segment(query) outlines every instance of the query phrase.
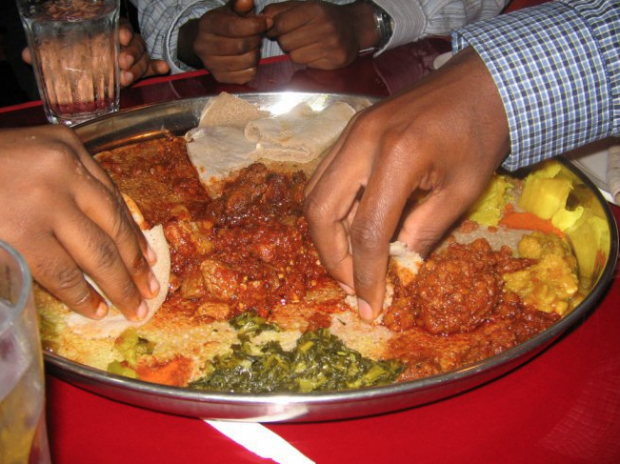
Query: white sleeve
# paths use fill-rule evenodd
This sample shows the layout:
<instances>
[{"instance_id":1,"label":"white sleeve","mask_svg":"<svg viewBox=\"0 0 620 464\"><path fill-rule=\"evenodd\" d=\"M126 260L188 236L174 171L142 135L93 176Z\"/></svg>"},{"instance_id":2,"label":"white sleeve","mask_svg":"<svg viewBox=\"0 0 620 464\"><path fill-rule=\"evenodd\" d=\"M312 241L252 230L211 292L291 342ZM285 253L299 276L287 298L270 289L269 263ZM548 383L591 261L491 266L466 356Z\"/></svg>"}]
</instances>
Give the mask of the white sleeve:
<instances>
[{"instance_id":1,"label":"white sleeve","mask_svg":"<svg viewBox=\"0 0 620 464\"><path fill-rule=\"evenodd\" d=\"M194 69L179 61L177 57L177 51L178 33L181 26L191 19L200 18L205 12L225 5L225 0L161 0L157 1L147 0L132 0L138 11L138 18L141 34L144 39L151 58L164 60L170 65L172 74Z\"/></svg>"},{"instance_id":2,"label":"white sleeve","mask_svg":"<svg viewBox=\"0 0 620 464\"><path fill-rule=\"evenodd\" d=\"M393 18L393 35L382 51L430 36L449 36L452 30L477 21L497 16L509 2L509 0L372 0L382 8Z\"/></svg>"},{"instance_id":3,"label":"white sleeve","mask_svg":"<svg viewBox=\"0 0 620 464\"><path fill-rule=\"evenodd\" d=\"M455 29L476 21L493 17L499 14L509 0L373 0L393 18L393 35L382 51L429 36L448 35ZM199 18L208 11L225 5L226 0L132 0L138 11L138 19L142 35L147 45L148 51L152 58L165 60L171 67L172 74L194 69L177 59L177 49L178 33L181 26L190 20ZM283 53L275 42L264 39L263 47L263 57L278 55ZM261 11L266 4L278 2L285 0L255 0L257 11ZM355 0L326 0L336 4L348 4Z\"/></svg>"}]
</instances>

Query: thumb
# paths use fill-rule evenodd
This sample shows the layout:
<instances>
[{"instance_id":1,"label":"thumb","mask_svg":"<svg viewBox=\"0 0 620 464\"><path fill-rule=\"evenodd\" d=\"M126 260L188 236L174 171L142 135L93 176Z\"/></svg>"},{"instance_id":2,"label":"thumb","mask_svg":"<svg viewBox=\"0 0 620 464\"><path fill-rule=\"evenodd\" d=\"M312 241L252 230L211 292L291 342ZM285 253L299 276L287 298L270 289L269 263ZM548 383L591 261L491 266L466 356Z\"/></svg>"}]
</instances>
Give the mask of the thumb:
<instances>
[{"instance_id":1,"label":"thumb","mask_svg":"<svg viewBox=\"0 0 620 464\"><path fill-rule=\"evenodd\" d=\"M31 63L32 65L32 57L30 51L31 50L27 47L22 50L22 58L24 62L30 65Z\"/></svg>"},{"instance_id":2,"label":"thumb","mask_svg":"<svg viewBox=\"0 0 620 464\"><path fill-rule=\"evenodd\" d=\"M150 61L147 71L143 77L147 77L167 74L170 70L170 67L166 61L162 60L155 59Z\"/></svg>"},{"instance_id":3,"label":"thumb","mask_svg":"<svg viewBox=\"0 0 620 464\"><path fill-rule=\"evenodd\" d=\"M241 16L244 16L254 10L254 0L232 0L232 11Z\"/></svg>"}]
</instances>

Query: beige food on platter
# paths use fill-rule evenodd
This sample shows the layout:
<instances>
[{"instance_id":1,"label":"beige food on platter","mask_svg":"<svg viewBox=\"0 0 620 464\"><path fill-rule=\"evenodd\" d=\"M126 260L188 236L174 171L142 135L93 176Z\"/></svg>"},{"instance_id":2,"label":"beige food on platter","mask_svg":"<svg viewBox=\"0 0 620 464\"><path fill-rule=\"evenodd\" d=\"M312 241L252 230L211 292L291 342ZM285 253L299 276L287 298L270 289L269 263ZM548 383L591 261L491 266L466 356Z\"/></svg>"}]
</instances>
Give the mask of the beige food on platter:
<instances>
[{"instance_id":1,"label":"beige food on platter","mask_svg":"<svg viewBox=\"0 0 620 464\"><path fill-rule=\"evenodd\" d=\"M71 331L88 339L117 337L124 331L132 327L137 329L150 321L165 300L168 291L170 272L170 252L161 224L148 229L146 225L142 214L133 200L128 195L123 196L134 220L140 227L151 248L155 251L158 259L152 269L155 276L160 284L159 293L154 297L146 301L148 310L147 314L143 320L137 322L126 319L122 313L107 300L109 307L108 314L100 320L94 320L70 311L63 311L66 325ZM86 276L88 282L105 297L99 288L90 277Z\"/></svg>"},{"instance_id":2,"label":"beige food on platter","mask_svg":"<svg viewBox=\"0 0 620 464\"><path fill-rule=\"evenodd\" d=\"M312 172L321 156L332 145L356 111L352 106L345 102L334 102L321 111L315 111L305 102L299 103L288 112L278 115L270 115L253 104L233 95L222 93L208 104L202 114L198 127L189 131L186 135L189 156L210 193L216 197L221 181L229 178L243 168L260 161L276 169L280 161L289 164L284 168L290 171L290 162L309 172Z\"/></svg>"}]
</instances>

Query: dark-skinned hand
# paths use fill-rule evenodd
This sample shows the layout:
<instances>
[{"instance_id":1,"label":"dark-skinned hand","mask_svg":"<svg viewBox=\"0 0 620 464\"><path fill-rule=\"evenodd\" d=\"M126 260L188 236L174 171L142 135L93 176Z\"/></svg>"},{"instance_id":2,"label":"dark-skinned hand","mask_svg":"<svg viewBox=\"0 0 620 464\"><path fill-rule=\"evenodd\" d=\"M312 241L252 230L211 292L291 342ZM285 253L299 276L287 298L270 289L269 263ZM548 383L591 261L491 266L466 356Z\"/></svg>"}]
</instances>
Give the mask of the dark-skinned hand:
<instances>
[{"instance_id":1,"label":"dark-skinned hand","mask_svg":"<svg viewBox=\"0 0 620 464\"><path fill-rule=\"evenodd\" d=\"M159 285L149 266L156 262L156 257L131 217L121 195L107 174L85 149L73 131L65 126L50 126L0 131L0 196L2 203L0 210L0 239L10 244L22 254L30 267L34 279L50 292L77 312L95 319L103 317L107 312L105 300L85 280L85 273L91 277L114 304L129 320L141 320L146 314L145 298L151 298L158 293Z\"/></svg>"},{"instance_id":2,"label":"dark-skinned hand","mask_svg":"<svg viewBox=\"0 0 620 464\"><path fill-rule=\"evenodd\" d=\"M290 57L292 61L318 69L330 70L344 67L355 60L361 50L374 46L379 38L377 34L371 9L368 4L358 2L347 5L335 5L327 2L308 0L306 1L291 1L270 4L262 11L263 15L273 19L273 25L267 33L267 37L277 40L280 46Z\"/></svg>"},{"instance_id":3,"label":"dark-skinned hand","mask_svg":"<svg viewBox=\"0 0 620 464\"><path fill-rule=\"evenodd\" d=\"M165 61L151 59L146 49L146 45L141 35L135 33L130 23L125 19L121 17L119 28L119 39L121 50L119 55L120 83L121 87L127 87L142 78L153 76L166 74L170 71L170 67ZM28 64L32 64L32 57L29 48L25 48L22 52L22 59Z\"/></svg>"},{"instance_id":4,"label":"dark-skinned hand","mask_svg":"<svg viewBox=\"0 0 620 464\"><path fill-rule=\"evenodd\" d=\"M146 49L146 45L141 35L135 33L129 22L125 19L121 19L119 30L119 35L121 50L119 57L120 75L120 83L122 87L127 87L142 78L166 74L170 71L170 67L165 61L157 59L151 59Z\"/></svg>"},{"instance_id":5,"label":"dark-skinned hand","mask_svg":"<svg viewBox=\"0 0 620 464\"><path fill-rule=\"evenodd\" d=\"M509 147L508 124L500 96L490 74L476 53L467 48L437 71L402 92L359 113L349 125L309 182L306 191L305 212L313 239L324 266L349 294L356 293L361 317L370 322L380 314L384 297L389 245L395 238L407 244L409 249L426 255L477 198L507 154ZM411 209L407 208L410 198L421 191L426 193L426 200Z\"/></svg>"},{"instance_id":6,"label":"dark-skinned hand","mask_svg":"<svg viewBox=\"0 0 620 464\"><path fill-rule=\"evenodd\" d=\"M272 25L272 19L265 16L254 14L254 5L252 0L234 0L225 6L212 10L204 14L198 21L198 30L193 42L193 51L205 67L214 77L218 81L223 83L244 84L250 81L256 75L260 58L260 48L263 35Z\"/></svg>"}]
</instances>

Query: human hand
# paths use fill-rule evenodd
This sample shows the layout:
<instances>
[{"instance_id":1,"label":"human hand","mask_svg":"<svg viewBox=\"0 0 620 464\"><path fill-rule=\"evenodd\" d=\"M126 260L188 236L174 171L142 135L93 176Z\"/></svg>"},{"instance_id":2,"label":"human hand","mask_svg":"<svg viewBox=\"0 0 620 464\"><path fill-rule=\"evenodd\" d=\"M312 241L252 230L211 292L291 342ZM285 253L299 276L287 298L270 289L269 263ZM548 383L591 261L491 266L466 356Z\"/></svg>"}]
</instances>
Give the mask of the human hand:
<instances>
[{"instance_id":1,"label":"human hand","mask_svg":"<svg viewBox=\"0 0 620 464\"><path fill-rule=\"evenodd\" d=\"M384 296L389 244L396 239L407 244L409 249L425 255L478 197L508 152L509 146L508 126L502 102L494 82L484 64L472 50L466 49L441 68L406 90L369 108L356 116L310 180L306 189L305 212L310 232L324 266L349 294L355 292L361 317L371 321L380 314ZM411 195L426 192L426 198L419 204L413 204Z\"/></svg>"},{"instance_id":2,"label":"human hand","mask_svg":"<svg viewBox=\"0 0 620 464\"><path fill-rule=\"evenodd\" d=\"M121 87L127 87L136 81L144 77L167 74L170 70L169 64L162 60L152 60L146 50L146 46L142 37L134 32L129 21L121 17L119 29L119 38L121 49L119 57L120 77L120 83ZM28 64L32 65L32 57L29 49L27 46L22 52L22 59Z\"/></svg>"},{"instance_id":3,"label":"human hand","mask_svg":"<svg viewBox=\"0 0 620 464\"><path fill-rule=\"evenodd\" d=\"M193 50L202 63L210 72L217 81L224 83L245 84L255 77L258 70L258 66L262 36L272 25L271 19L261 15L256 16L253 11L254 5L252 0L234 0L226 6L209 11L202 16L198 23L198 31L193 42Z\"/></svg>"},{"instance_id":4,"label":"human hand","mask_svg":"<svg viewBox=\"0 0 620 464\"><path fill-rule=\"evenodd\" d=\"M107 314L107 306L103 298L85 280L85 273L93 279L116 307L130 320L140 320L148 313L144 298L151 298L158 293L159 285L150 268L156 258L128 211L118 190L104 171L85 149L73 131L65 126L43 126L35 128L0 130L0 196L3 205L0 209L0 238L13 246L25 257L34 278L51 293L76 311L88 317L99 319Z\"/></svg>"},{"instance_id":5,"label":"human hand","mask_svg":"<svg viewBox=\"0 0 620 464\"><path fill-rule=\"evenodd\" d=\"M276 39L281 47L290 57L292 61L318 69L331 70L346 66L355 60L361 50L374 46L379 38L374 23L372 9L368 4L356 2L346 5L336 5L326 2L309 0L307 1L291 1L270 4L263 10L262 14L273 19L273 26L267 33L267 37Z\"/></svg>"},{"instance_id":6,"label":"human hand","mask_svg":"<svg viewBox=\"0 0 620 464\"><path fill-rule=\"evenodd\" d=\"M121 51L119 56L120 78L120 83L122 87L127 87L141 78L166 74L170 71L170 67L165 61L161 60L151 59L146 49L146 45L141 35L135 33L131 25L128 20L121 18L119 29L119 36Z\"/></svg>"}]
</instances>

